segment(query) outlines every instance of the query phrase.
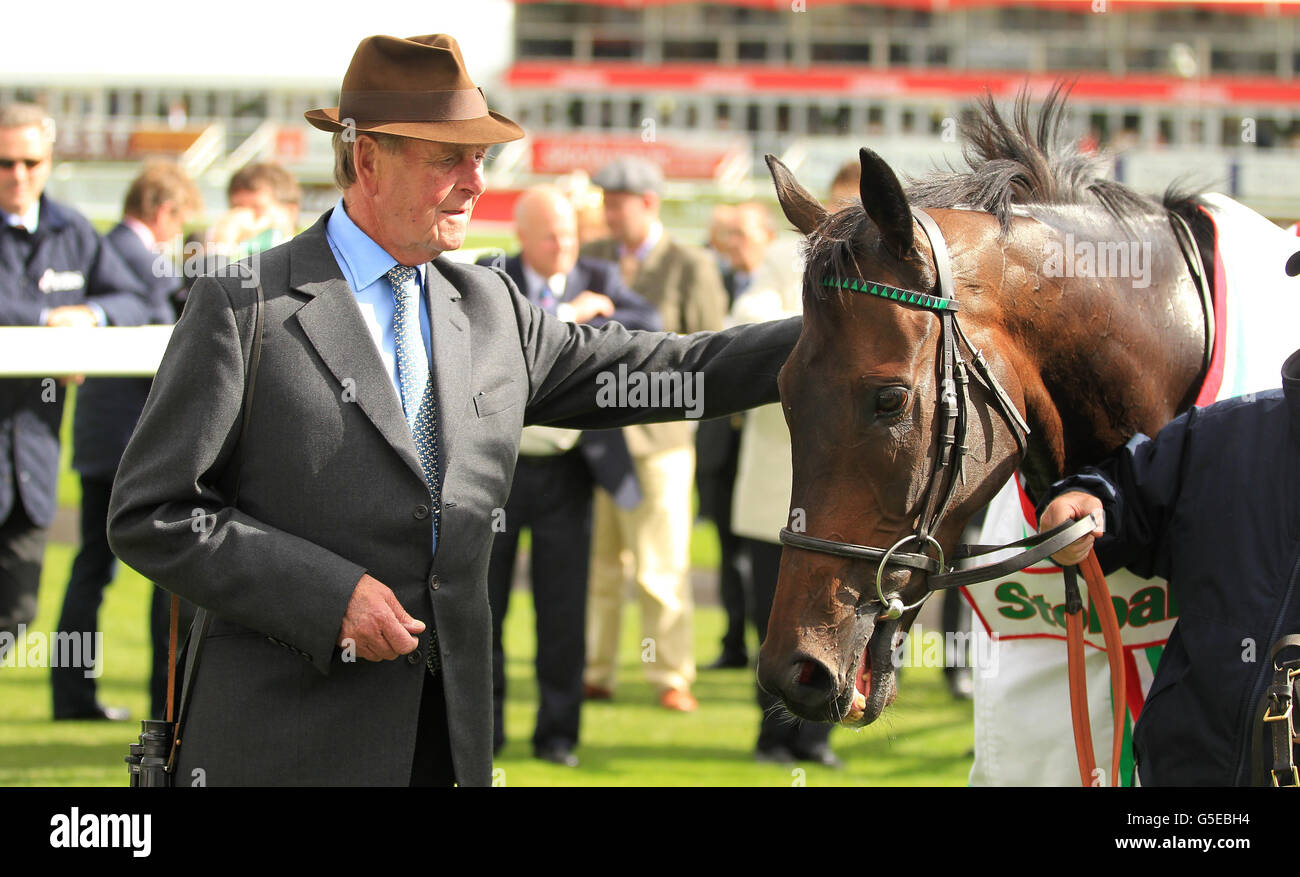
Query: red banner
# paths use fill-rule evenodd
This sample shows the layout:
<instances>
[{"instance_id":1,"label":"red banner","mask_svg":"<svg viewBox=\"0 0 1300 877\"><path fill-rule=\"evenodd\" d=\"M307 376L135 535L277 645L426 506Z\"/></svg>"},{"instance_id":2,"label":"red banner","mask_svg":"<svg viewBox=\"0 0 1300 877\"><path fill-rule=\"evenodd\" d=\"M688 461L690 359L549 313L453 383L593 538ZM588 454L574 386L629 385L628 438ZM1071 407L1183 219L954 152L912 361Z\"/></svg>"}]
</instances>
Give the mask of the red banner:
<instances>
[{"instance_id":1,"label":"red banner","mask_svg":"<svg viewBox=\"0 0 1300 877\"><path fill-rule=\"evenodd\" d=\"M532 140L532 172L541 175L559 175L580 169L592 174L614 159L631 154L659 165L668 179L712 180L721 176L730 164L744 159L744 147L733 143L644 140L640 135L541 135Z\"/></svg>"},{"instance_id":2,"label":"red banner","mask_svg":"<svg viewBox=\"0 0 1300 877\"><path fill-rule=\"evenodd\" d=\"M937 13L954 10L987 7L1030 6L1080 12L1093 12L1160 9L1176 6L1200 7L1223 13L1266 14L1280 12L1290 14L1300 13L1300 0L837 0L836 5L869 5L921 10ZM698 0L580 0L581 5L608 6L632 9L693 3ZM781 10L790 9L792 0L721 0L719 5ZM544 0L514 0L521 5Z\"/></svg>"},{"instance_id":3,"label":"red banner","mask_svg":"<svg viewBox=\"0 0 1300 877\"><path fill-rule=\"evenodd\" d=\"M506 75L510 88L555 90L567 92L672 91L711 94L787 93L800 95L947 97L979 97L987 90L1000 99L1013 97L1026 82L1033 93L1046 93L1059 78L1059 74L1029 74L1019 71L985 71L951 72L946 70L878 69L848 66L814 66L806 68L736 67L696 64L647 65L630 63L579 65L568 62L517 62ZM1168 75L1132 74L1120 77L1097 73L1082 73L1072 78L1072 99L1169 103L1199 102L1222 105L1260 103L1300 103L1300 81L1258 76L1209 77L1189 80Z\"/></svg>"}]
</instances>

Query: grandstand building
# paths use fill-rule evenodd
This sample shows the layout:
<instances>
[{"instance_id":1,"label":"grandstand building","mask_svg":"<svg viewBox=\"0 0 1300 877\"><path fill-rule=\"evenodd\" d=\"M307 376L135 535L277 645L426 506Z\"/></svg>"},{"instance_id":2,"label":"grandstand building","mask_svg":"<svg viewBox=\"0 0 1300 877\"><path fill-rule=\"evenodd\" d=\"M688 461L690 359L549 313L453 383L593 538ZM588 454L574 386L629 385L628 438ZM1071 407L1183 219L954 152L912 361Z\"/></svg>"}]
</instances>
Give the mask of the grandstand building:
<instances>
[{"instance_id":1,"label":"grandstand building","mask_svg":"<svg viewBox=\"0 0 1300 877\"><path fill-rule=\"evenodd\" d=\"M750 167L764 151L789 156L816 184L828 181L836 155L852 155L863 142L914 174L959 154L954 125L987 89L998 100L1010 100L1024 84L1041 95L1061 76L1073 81L1070 127L1085 148L1108 147L1121 155L1115 174L1136 186L1161 189L1175 176L1188 174L1278 215L1300 214L1300 172L1290 151L1300 144L1300 3L1156 2L1137 0L1042 0L1026 4L996 0L825 0L738 0L710 4L660 0L593 0L561 3L520 1L516 3L515 60L505 78L505 108L531 132L640 132L652 126L655 138L740 136L750 144Z\"/></svg>"},{"instance_id":2,"label":"grandstand building","mask_svg":"<svg viewBox=\"0 0 1300 877\"><path fill-rule=\"evenodd\" d=\"M733 197L771 194L760 159L768 151L782 156L812 188L824 187L837 165L868 143L906 174L960 159L957 123L986 91L1007 102L1023 87L1042 95L1062 76L1073 82L1069 131L1084 146L1116 155L1115 176L1139 188L1155 192L1180 175L1223 191L1280 220L1300 214L1300 0L1256 2L1233 0L1040 0L1026 4L992 0L735 0L707 3L666 0L588 0L581 2L515 1L512 24L513 58L499 79L483 82L491 103L522 124L531 137L498 150L489 182L498 191L578 168L590 170L616 153L638 152L660 162L680 193ZM162 71L147 79L97 77L92 81L0 81L0 100L33 99L48 105L60 126L58 152L69 186L73 161L84 199L118 209L123 162L160 154L177 156L216 194L232 170L255 157L281 160L304 179L311 207L331 201L329 141L312 135L301 112L337 101L337 79L263 82L251 71L227 82L185 81L183 72Z\"/></svg>"}]
</instances>

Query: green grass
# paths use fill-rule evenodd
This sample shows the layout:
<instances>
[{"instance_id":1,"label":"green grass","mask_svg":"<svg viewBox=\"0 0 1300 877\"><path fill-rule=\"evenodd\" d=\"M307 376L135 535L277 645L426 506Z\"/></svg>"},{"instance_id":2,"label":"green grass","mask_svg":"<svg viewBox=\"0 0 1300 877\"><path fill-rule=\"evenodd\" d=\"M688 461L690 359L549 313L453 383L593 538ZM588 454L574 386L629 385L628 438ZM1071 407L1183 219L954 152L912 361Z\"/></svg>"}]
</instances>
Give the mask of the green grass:
<instances>
[{"instance_id":1,"label":"green grass","mask_svg":"<svg viewBox=\"0 0 1300 877\"><path fill-rule=\"evenodd\" d=\"M751 754L759 723L751 670L702 672L694 690L702 705L696 714L673 714L657 706L655 695L641 673L637 611L627 610L617 700L585 705L579 769L558 768L531 758L530 738L536 709L531 602L526 592L513 596L506 634L508 656L507 746L497 764L499 779L512 786L589 785L679 786L886 785L965 785L973 739L971 705L950 699L938 669L906 669L897 702L885 723L858 731L836 729L830 742L846 763L842 772L807 765L801 774L788 767L755 764ZM137 723L52 722L47 668L0 668L0 786L122 785L125 772L122 757L138 731ZM134 717L143 716L147 706L149 584L132 570L123 569L107 592L101 616L106 661L99 685L103 702L129 707ZM42 580L40 613L31 629L45 632L54 629L73 554L72 546L50 545ZM696 611L696 654L703 662L714 658L724 622L721 610L705 606Z\"/></svg>"},{"instance_id":2,"label":"green grass","mask_svg":"<svg viewBox=\"0 0 1300 877\"><path fill-rule=\"evenodd\" d=\"M955 701L948 695L940 669L908 668L902 675L899 698L884 723L859 730L835 729L830 743L846 764L840 772L816 766L759 765L752 758L759 725L753 670L702 671L693 690L701 705L695 714L670 713L658 706L654 689L645 681L638 647L641 637L636 609L625 610L618 688L614 700L584 705L578 770L557 767L531 758L531 735L536 712L531 605L525 593L513 596L506 632L508 690L506 709L507 746L496 764L506 785L523 786L576 785L733 786L967 785L973 742L971 703ZM716 656L725 620L721 609L703 606L695 614L696 658L705 664Z\"/></svg>"},{"instance_id":3,"label":"green grass","mask_svg":"<svg viewBox=\"0 0 1300 877\"><path fill-rule=\"evenodd\" d=\"M498 779L508 786L697 786L966 785L974 736L970 703L951 700L939 669L909 668L902 673L898 702L881 723L859 731L835 729L830 742L845 763L843 771L756 764L751 756L759 724L752 670L702 671L694 691L702 706L695 714L677 714L661 709L641 670L639 616L634 606L626 609L617 700L584 706L579 769L562 768L532 759L530 739L535 713L533 614L529 593L515 593L506 625L508 692L506 716L507 746L497 763ZM126 745L137 738L139 723L52 722L48 668L0 667L0 786L123 786ZM136 718L147 710L149 582L124 567L105 594L101 617L105 656L99 687L102 702L128 707ZM55 629L75 547L54 542L48 548L42 578L39 613L30 630L49 632ZM724 622L721 609L701 606L695 614L696 659L705 664L716 656ZM693 557L716 562L717 546L712 527L697 526ZM58 490L62 503L77 501L77 479L65 471Z\"/></svg>"}]
</instances>

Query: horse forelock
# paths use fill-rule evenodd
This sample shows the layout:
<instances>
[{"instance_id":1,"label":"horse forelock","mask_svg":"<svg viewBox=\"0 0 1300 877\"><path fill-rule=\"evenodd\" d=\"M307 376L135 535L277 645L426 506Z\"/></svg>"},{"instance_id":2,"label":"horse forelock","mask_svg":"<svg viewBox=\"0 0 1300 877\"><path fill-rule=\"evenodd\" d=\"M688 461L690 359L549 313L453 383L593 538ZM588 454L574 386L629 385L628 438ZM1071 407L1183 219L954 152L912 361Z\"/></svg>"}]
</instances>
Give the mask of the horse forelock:
<instances>
[{"instance_id":1,"label":"horse forelock","mask_svg":"<svg viewBox=\"0 0 1300 877\"><path fill-rule=\"evenodd\" d=\"M825 302L842 293L822 285L823 280L832 277L862 279L859 261L865 253L865 236L874 226L859 202L845 207L827 217L822 226L806 237L804 244L805 265L809 267L804 276L804 292L816 301Z\"/></svg>"}]
</instances>

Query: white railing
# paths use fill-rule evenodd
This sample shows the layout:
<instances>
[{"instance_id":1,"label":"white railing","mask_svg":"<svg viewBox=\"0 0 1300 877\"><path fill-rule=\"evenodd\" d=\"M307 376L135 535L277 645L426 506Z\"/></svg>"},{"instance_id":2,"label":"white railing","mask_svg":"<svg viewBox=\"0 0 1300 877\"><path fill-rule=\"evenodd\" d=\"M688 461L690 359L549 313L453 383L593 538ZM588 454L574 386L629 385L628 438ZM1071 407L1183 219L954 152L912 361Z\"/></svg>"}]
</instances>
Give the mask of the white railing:
<instances>
[{"instance_id":1,"label":"white railing","mask_svg":"<svg viewBox=\"0 0 1300 877\"><path fill-rule=\"evenodd\" d=\"M172 331L172 326L141 326L137 327L70 328L28 327L0 327L0 374L6 377L57 378L72 375L97 376L151 376L157 371Z\"/></svg>"},{"instance_id":2,"label":"white railing","mask_svg":"<svg viewBox=\"0 0 1300 877\"><path fill-rule=\"evenodd\" d=\"M213 165L213 171L225 177L229 176L239 169L259 158L270 149L281 126L281 122L273 121L268 119L259 124L257 128L223 159Z\"/></svg>"},{"instance_id":3,"label":"white railing","mask_svg":"<svg viewBox=\"0 0 1300 877\"><path fill-rule=\"evenodd\" d=\"M226 147L225 126L215 123L208 126L180 158L179 165L193 178L197 178L224 153Z\"/></svg>"}]
</instances>

